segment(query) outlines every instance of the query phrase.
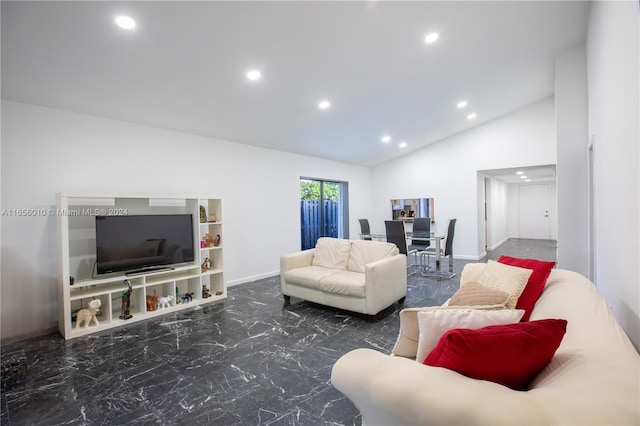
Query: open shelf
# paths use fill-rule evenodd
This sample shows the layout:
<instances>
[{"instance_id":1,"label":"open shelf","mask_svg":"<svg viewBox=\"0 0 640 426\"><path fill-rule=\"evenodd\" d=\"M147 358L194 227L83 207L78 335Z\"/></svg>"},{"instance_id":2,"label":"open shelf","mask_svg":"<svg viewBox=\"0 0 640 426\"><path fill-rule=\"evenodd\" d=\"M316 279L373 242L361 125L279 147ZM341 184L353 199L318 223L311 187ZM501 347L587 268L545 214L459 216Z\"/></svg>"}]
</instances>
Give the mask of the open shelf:
<instances>
[{"instance_id":1,"label":"open shelf","mask_svg":"<svg viewBox=\"0 0 640 426\"><path fill-rule=\"evenodd\" d=\"M208 235L223 237L222 214L222 199L196 196L124 196L85 194L68 194L58 193L57 206L59 212L70 212L58 216L61 250L61 272L59 278L59 331L66 340L144 320L175 311L192 308L199 305L224 300L227 295L224 277L222 244L212 247L200 248L200 242ZM193 222L193 245L194 261L185 264L171 265L171 270L151 271L131 276L122 273L94 276L96 246L95 213L105 211L114 215L191 214ZM97 326L92 322L86 329L83 323L78 329L74 320L75 313L86 306L92 299L100 299L102 304ZM129 287L125 281L131 282L132 292L129 299L130 319L120 319L122 312L122 297ZM155 307L154 297L172 296L168 307ZM201 209L205 211L207 220L211 213L215 216L216 222L200 222ZM213 263L212 269L201 271L201 264L208 257ZM204 297L204 287L210 293L211 297ZM70 277L74 277L74 284L70 286Z\"/></svg>"}]
</instances>

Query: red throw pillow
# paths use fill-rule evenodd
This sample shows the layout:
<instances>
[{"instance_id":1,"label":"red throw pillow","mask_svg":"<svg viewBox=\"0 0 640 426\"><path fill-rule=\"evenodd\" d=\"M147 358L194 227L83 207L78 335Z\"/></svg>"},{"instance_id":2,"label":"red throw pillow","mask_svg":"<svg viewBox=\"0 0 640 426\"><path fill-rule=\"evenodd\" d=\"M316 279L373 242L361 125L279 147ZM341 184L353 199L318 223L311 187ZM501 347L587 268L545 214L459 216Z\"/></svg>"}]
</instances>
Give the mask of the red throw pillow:
<instances>
[{"instance_id":1,"label":"red throw pillow","mask_svg":"<svg viewBox=\"0 0 640 426\"><path fill-rule=\"evenodd\" d=\"M563 319L546 319L529 322L490 326L479 329L453 329L446 332L440 339L437 345L424 361L425 365L446 368L475 379L486 380L498 383L516 390L527 390L529 384L542 369L550 362L561 342L566 330L567 321Z\"/></svg>"},{"instance_id":2,"label":"red throw pillow","mask_svg":"<svg viewBox=\"0 0 640 426\"><path fill-rule=\"evenodd\" d=\"M547 261L542 261L534 259L521 259L502 255L498 260L499 263L533 270L523 291L519 297L516 305L516 309L524 309L525 313L520 321L528 321L534 306L541 294L552 269L555 265L555 262Z\"/></svg>"}]
</instances>

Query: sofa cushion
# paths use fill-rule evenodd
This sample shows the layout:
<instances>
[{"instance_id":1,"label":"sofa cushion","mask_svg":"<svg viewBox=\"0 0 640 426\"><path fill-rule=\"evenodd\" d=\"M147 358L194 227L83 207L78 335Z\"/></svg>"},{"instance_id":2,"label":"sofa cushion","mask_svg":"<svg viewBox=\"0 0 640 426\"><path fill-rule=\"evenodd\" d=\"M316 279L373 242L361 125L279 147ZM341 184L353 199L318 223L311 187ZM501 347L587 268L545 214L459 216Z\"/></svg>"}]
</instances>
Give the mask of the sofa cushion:
<instances>
[{"instance_id":1,"label":"sofa cushion","mask_svg":"<svg viewBox=\"0 0 640 426\"><path fill-rule=\"evenodd\" d=\"M363 298L365 297L365 275L363 274L350 271L336 271L332 274L320 279L318 286L321 290L327 293L337 294L347 296L351 296Z\"/></svg>"},{"instance_id":2,"label":"sofa cushion","mask_svg":"<svg viewBox=\"0 0 640 426\"><path fill-rule=\"evenodd\" d=\"M546 319L535 321L512 324L489 326L477 330L463 329L456 329L446 332L439 341L437 345L424 361L425 365L447 368L474 379L487 380L498 383L516 390L527 390L529 384L542 369L550 362L559 346L566 331L567 320L562 319Z\"/></svg>"},{"instance_id":3,"label":"sofa cushion","mask_svg":"<svg viewBox=\"0 0 640 426\"><path fill-rule=\"evenodd\" d=\"M392 351L392 355L415 359L417 354L419 335L418 316L418 312L449 309L468 309L495 310L504 309L504 305L496 305L458 306L449 306L446 302L443 306L429 307L407 308L401 310L399 315L400 319L400 325L397 340Z\"/></svg>"},{"instance_id":4,"label":"sofa cushion","mask_svg":"<svg viewBox=\"0 0 640 426\"><path fill-rule=\"evenodd\" d=\"M478 280L479 283L493 289L507 292L511 295L506 304L507 309L512 309L516 307L517 301L525 286L533 270L506 265L489 259L484 269Z\"/></svg>"},{"instance_id":5,"label":"sofa cushion","mask_svg":"<svg viewBox=\"0 0 640 426\"><path fill-rule=\"evenodd\" d=\"M516 308L525 309L525 314L521 321L528 321L535 304L540 296L544 288L551 271L555 265L555 262L547 261L542 261L534 259L525 259L515 258L502 255L497 262L522 268L531 269L532 273L522 293L517 301Z\"/></svg>"},{"instance_id":6,"label":"sofa cushion","mask_svg":"<svg viewBox=\"0 0 640 426\"><path fill-rule=\"evenodd\" d=\"M353 240L351 246L351 251L347 268L350 271L361 273L365 273L365 265L372 262L395 256L399 253L399 251L396 245L391 243L377 241L357 240Z\"/></svg>"},{"instance_id":7,"label":"sofa cushion","mask_svg":"<svg viewBox=\"0 0 640 426\"><path fill-rule=\"evenodd\" d=\"M439 309L430 311L421 311L417 313L418 319L419 336L416 357L417 362L423 362L429 353L435 348L443 334L452 329L462 328L469 329L476 329L491 325L517 323L525 312L522 310L497 310L493 311L469 309Z\"/></svg>"},{"instance_id":8,"label":"sofa cushion","mask_svg":"<svg viewBox=\"0 0 640 426\"><path fill-rule=\"evenodd\" d=\"M325 237L321 237L317 241L315 248L314 257L312 263L313 266L318 266L333 269L337 269L346 270L348 264L351 248L351 241L349 240Z\"/></svg>"},{"instance_id":9,"label":"sofa cushion","mask_svg":"<svg viewBox=\"0 0 640 426\"><path fill-rule=\"evenodd\" d=\"M475 281L470 281L461 286L459 290L456 291L448 302L448 306L463 306L486 305L505 305L511 296L508 292L496 290L485 286Z\"/></svg>"},{"instance_id":10,"label":"sofa cushion","mask_svg":"<svg viewBox=\"0 0 640 426\"><path fill-rule=\"evenodd\" d=\"M289 283L299 285L305 287L317 289L321 289L321 280L341 272L340 270L333 269L317 266L306 266L308 267L295 268L285 272L285 280Z\"/></svg>"}]
</instances>

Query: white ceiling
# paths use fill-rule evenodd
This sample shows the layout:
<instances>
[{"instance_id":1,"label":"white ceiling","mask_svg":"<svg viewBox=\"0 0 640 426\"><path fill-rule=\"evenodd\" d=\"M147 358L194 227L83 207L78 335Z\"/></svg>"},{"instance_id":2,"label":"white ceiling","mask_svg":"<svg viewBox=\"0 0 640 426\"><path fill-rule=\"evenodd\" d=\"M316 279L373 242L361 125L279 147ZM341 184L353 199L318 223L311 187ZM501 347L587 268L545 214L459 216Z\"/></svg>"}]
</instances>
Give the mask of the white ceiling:
<instances>
[{"instance_id":1,"label":"white ceiling","mask_svg":"<svg viewBox=\"0 0 640 426\"><path fill-rule=\"evenodd\" d=\"M527 184L527 180L529 179L534 183L542 183L555 182L556 178L556 165L543 165L545 166L522 167L516 168L500 169L481 171L481 173L502 181L508 184Z\"/></svg>"},{"instance_id":2,"label":"white ceiling","mask_svg":"<svg viewBox=\"0 0 640 426\"><path fill-rule=\"evenodd\" d=\"M115 2L2 1L2 98L127 121L370 167L500 116L553 94L554 55L584 42L590 3L577 1L449 2L440 1L282 2L201 2L165 1ZM138 22L135 30L128 32L117 27L113 20L117 14L128 14ZM244 75L251 67L261 70L263 79L252 83ZM433 30L441 35L437 42L428 46L422 39ZM316 106L322 97L331 101L333 107L322 111ZM455 103L466 98L470 106L458 111ZM390 144L381 143L381 137L388 133L394 138ZM472 122L465 117L470 111L479 114ZM397 148L400 140L407 141L407 148Z\"/></svg>"}]
</instances>

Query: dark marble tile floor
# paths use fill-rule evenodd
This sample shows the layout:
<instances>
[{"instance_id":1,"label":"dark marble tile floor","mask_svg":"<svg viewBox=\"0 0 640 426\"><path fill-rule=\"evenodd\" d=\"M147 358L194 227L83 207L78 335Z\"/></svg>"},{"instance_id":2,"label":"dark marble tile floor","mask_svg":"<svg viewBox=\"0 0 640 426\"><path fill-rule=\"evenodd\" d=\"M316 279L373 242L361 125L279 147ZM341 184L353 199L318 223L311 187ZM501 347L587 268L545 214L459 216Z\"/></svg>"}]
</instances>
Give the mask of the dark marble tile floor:
<instances>
[{"instance_id":1,"label":"dark marble tile floor","mask_svg":"<svg viewBox=\"0 0 640 426\"><path fill-rule=\"evenodd\" d=\"M123 425L127 424L196 425L360 425L361 421L358 411L349 400L330 385L331 368L338 358L352 349L366 347L389 353L394 345L399 325L398 313L404 307L440 305L458 289L460 272L468 261L454 260L455 277L450 280L438 280L414 275L409 278L408 294L404 305L393 305L375 318L365 317L292 298L291 303L286 306L280 293L278 276L231 287L225 301L163 316L126 327L66 341L56 334L2 346L2 360L15 358L22 367L1 378L1 425ZM542 250L551 243L532 240L523 242L509 240L510 247L499 253L531 257L529 247L537 246Z\"/></svg>"}]
</instances>

